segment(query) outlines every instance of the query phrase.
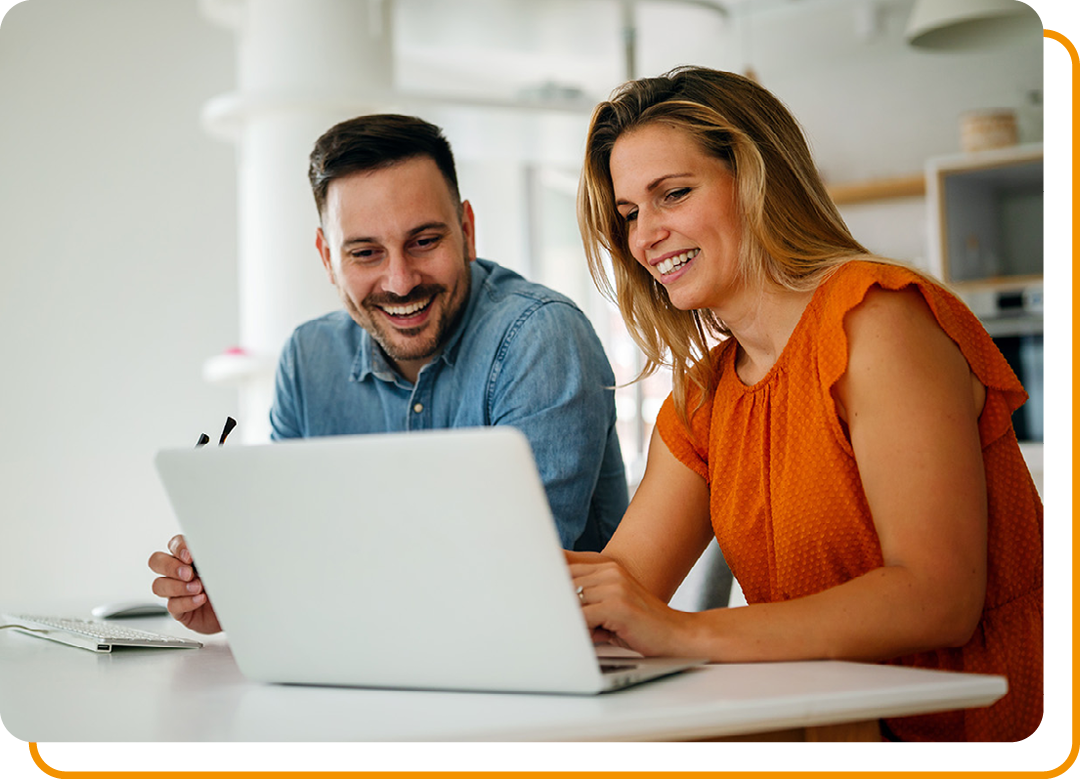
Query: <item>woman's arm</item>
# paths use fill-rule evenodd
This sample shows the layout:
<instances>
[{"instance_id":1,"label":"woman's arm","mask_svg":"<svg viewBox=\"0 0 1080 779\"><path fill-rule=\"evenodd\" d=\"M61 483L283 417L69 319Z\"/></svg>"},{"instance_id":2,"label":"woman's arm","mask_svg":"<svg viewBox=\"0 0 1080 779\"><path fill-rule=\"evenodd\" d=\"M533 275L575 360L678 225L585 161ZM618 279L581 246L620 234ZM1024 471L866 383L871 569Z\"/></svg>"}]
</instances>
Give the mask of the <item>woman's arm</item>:
<instances>
[{"instance_id":1,"label":"woman's arm","mask_svg":"<svg viewBox=\"0 0 1080 779\"><path fill-rule=\"evenodd\" d=\"M940 328L921 295L912 288L901 292L870 291L863 303L851 312L844 326L849 338L849 364L834 393L849 432L860 476L883 551L884 567L866 577L873 586L881 610L865 635L839 636L833 647L845 656L885 657L923 649L964 645L980 620L985 593L987 554L987 515L985 473L977 424L986 392L974 377L958 346Z\"/></svg>"},{"instance_id":2,"label":"woman's arm","mask_svg":"<svg viewBox=\"0 0 1080 779\"><path fill-rule=\"evenodd\" d=\"M645 654L676 654L665 649L675 625L685 615L669 608L666 604L713 537L709 513L709 490L703 478L677 460L654 429L651 440L645 473L616 532L600 554L566 552L575 584L583 588L584 612L595 638L633 647Z\"/></svg>"},{"instance_id":3,"label":"woman's arm","mask_svg":"<svg viewBox=\"0 0 1080 779\"><path fill-rule=\"evenodd\" d=\"M939 327L917 292L873 292L849 316L844 326L849 336L849 367L834 393L847 427L882 548L885 566L833 588L799 600L690 614L662 612L611 569L591 571L578 582L585 585L587 622L614 631L624 643L644 653L704 656L723 661L785 660L815 658L884 659L921 650L966 644L980 618L986 582L986 491L977 423L983 396L958 348ZM657 573L646 565L643 582L656 582ZM633 572L640 546L624 564Z\"/></svg>"},{"instance_id":4,"label":"woman's arm","mask_svg":"<svg viewBox=\"0 0 1080 779\"><path fill-rule=\"evenodd\" d=\"M615 533L602 552L605 557L620 563L651 592L666 603L672 596L713 537L709 508L709 490L704 478L674 458L655 427L651 437L645 472L626 513Z\"/></svg>"}]
</instances>

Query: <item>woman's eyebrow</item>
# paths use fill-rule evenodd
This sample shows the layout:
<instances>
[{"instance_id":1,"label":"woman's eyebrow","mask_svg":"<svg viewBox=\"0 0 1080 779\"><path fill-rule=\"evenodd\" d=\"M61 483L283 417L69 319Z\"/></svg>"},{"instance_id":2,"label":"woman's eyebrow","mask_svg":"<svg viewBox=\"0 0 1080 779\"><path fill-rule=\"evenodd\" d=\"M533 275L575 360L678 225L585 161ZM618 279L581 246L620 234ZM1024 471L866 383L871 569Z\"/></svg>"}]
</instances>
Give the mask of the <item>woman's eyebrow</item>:
<instances>
[{"instance_id":1,"label":"woman's eyebrow","mask_svg":"<svg viewBox=\"0 0 1080 779\"><path fill-rule=\"evenodd\" d=\"M689 173L671 173L669 174L664 174L651 181L646 187L646 192L651 192L656 189L668 179L685 177L692 175ZM623 198L615 200L615 206L626 205L634 205L631 202Z\"/></svg>"}]
</instances>

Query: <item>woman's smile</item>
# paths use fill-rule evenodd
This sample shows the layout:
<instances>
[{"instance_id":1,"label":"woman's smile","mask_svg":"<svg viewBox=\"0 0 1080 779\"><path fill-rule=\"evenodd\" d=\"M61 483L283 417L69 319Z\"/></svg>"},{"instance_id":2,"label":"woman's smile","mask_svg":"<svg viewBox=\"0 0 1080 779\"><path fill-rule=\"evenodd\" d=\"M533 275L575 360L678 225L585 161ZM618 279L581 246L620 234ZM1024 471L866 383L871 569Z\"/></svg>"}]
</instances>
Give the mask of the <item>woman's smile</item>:
<instances>
[{"instance_id":1,"label":"woman's smile","mask_svg":"<svg viewBox=\"0 0 1080 779\"><path fill-rule=\"evenodd\" d=\"M694 258L700 253L700 249L695 248L664 258L654 264L654 266L660 274L660 278L661 282L666 284L682 275L680 271L686 269Z\"/></svg>"}]
</instances>

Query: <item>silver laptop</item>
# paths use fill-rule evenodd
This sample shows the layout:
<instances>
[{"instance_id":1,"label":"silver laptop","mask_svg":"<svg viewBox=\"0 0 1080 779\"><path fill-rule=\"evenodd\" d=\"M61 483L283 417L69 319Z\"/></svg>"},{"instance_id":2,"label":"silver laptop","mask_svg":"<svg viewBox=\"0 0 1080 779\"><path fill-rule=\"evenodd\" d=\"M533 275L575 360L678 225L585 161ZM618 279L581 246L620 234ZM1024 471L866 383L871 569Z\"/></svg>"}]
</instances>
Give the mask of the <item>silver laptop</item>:
<instances>
[{"instance_id":1,"label":"silver laptop","mask_svg":"<svg viewBox=\"0 0 1080 779\"><path fill-rule=\"evenodd\" d=\"M252 679L269 682L433 690L598 693L684 670L705 661L695 659L598 657L582 615L528 441L515 428L488 428L310 439L263 445L161 451L154 461L242 674Z\"/></svg>"}]
</instances>

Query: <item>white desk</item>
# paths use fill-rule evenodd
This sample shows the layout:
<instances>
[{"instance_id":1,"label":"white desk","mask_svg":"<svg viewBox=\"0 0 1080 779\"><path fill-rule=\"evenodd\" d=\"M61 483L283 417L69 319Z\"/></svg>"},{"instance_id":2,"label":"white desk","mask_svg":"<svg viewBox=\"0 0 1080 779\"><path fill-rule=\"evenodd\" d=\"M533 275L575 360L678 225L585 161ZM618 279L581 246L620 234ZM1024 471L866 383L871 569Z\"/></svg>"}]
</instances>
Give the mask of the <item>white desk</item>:
<instances>
[{"instance_id":1,"label":"white desk","mask_svg":"<svg viewBox=\"0 0 1080 779\"><path fill-rule=\"evenodd\" d=\"M742 737L799 740L856 740L876 737L877 718L989 705L1007 691L1004 678L838 662L714 665L614 693L589 697L546 695L442 693L271 685L249 682L241 676L223 637L202 638L207 645L201 650L130 650L101 655L8 631L0 632L0 717L16 738L36 742L116 741L520 741L688 740ZM180 635L193 635L167 618L129 620L130 625Z\"/></svg>"}]
</instances>

